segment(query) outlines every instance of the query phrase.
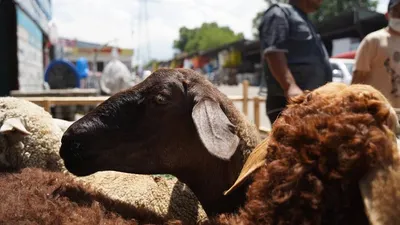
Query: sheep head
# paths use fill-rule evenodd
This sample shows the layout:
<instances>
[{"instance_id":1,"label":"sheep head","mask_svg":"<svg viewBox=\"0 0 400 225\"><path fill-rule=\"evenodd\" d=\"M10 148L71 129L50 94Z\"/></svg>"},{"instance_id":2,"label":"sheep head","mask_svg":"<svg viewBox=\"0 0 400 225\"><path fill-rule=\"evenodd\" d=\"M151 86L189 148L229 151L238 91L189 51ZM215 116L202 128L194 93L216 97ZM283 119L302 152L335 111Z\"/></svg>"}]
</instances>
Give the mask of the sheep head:
<instances>
[{"instance_id":1,"label":"sheep head","mask_svg":"<svg viewBox=\"0 0 400 225\"><path fill-rule=\"evenodd\" d=\"M31 135L31 133L26 129L23 118L9 118L4 120L0 128L0 167L4 168L8 168L12 164L9 157L13 156L13 154L9 154L8 149L22 149L25 147L21 141L23 137L27 135Z\"/></svg>"},{"instance_id":2,"label":"sheep head","mask_svg":"<svg viewBox=\"0 0 400 225\"><path fill-rule=\"evenodd\" d=\"M239 143L239 138L232 123L228 118L220 99L222 94L209 82L201 75L191 70L179 69L160 69L143 81L135 86L112 96L89 113L71 125L63 135L60 153L68 170L76 175L81 176L104 170L112 170L124 172L149 174L154 173L172 173L191 167L200 160L216 160L229 161L235 153ZM198 149L200 145L202 149Z\"/></svg>"},{"instance_id":3,"label":"sheep head","mask_svg":"<svg viewBox=\"0 0 400 225\"><path fill-rule=\"evenodd\" d=\"M328 99L331 98L343 97L354 95L363 96L367 102L367 100L372 100L369 105L372 111L376 105L385 105L389 112L382 124L388 128L388 135L393 138L393 146L397 147L397 140L394 134L399 134L400 126L398 117L395 111L386 98L377 90L371 86L358 84L349 86L341 83L337 83L331 82L311 92L307 91L302 95L292 98L288 107L299 107L299 104L306 103L313 100L313 97L316 96ZM268 137L254 149L246 161L238 178L235 182L224 194L227 195L238 187L247 179L259 168L265 164L267 155L268 143ZM369 179L371 182L376 175L370 175ZM361 187L365 189L365 183L361 183ZM398 151L393 151L394 156L398 154ZM376 172L371 172L371 174L376 174ZM371 112L374 113L379 113L381 112ZM385 111L381 113L387 113Z\"/></svg>"}]
</instances>

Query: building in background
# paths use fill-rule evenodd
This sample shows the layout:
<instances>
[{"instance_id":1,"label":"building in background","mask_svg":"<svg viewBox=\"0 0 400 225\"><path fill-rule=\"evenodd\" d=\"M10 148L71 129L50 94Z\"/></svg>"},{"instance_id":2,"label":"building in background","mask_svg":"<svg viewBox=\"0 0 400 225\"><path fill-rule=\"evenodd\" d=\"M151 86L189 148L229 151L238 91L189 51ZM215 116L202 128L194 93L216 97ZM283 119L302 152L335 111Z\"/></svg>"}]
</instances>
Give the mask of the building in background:
<instances>
[{"instance_id":1,"label":"building in background","mask_svg":"<svg viewBox=\"0 0 400 225\"><path fill-rule=\"evenodd\" d=\"M52 17L51 0L12 0L8 1L1 1L0 8L0 49L3 51L0 51L0 96L10 95L11 90L32 91L43 90L44 76L44 70L51 59L50 50L51 45L49 41L49 23Z\"/></svg>"},{"instance_id":2,"label":"building in background","mask_svg":"<svg viewBox=\"0 0 400 225\"><path fill-rule=\"evenodd\" d=\"M94 61L97 61L97 67L96 71L102 72L105 66L112 58L112 46L105 46L100 44L87 42L74 39L60 38L59 42L61 49L61 54L63 58L68 60L76 64L76 61L80 58L85 58L88 60L91 70L93 70L93 65ZM133 54L133 49L128 49L118 48L119 60L125 64L129 68L131 68L131 62ZM97 51L97 56L95 55Z\"/></svg>"}]
</instances>

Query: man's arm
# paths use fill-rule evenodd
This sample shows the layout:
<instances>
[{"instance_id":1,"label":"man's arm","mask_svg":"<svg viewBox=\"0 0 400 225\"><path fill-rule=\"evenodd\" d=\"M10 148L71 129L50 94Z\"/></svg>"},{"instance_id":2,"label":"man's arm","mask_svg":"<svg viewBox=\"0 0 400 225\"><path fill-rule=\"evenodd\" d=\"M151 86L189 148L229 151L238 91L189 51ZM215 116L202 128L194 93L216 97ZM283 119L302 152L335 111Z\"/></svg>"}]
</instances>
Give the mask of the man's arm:
<instances>
[{"instance_id":1,"label":"man's arm","mask_svg":"<svg viewBox=\"0 0 400 225\"><path fill-rule=\"evenodd\" d=\"M366 37L361 42L358 48L356 53L354 70L351 84L361 84L365 83L369 75L369 71L371 70L371 65L373 57L376 55L376 51L373 50L376 49L371 47L371 40Z\"/></svg>"},{"instance_id":2,"label":"man's arm","mask_svg":"<svg viewBox=\"0 0 400 225\"><path fill-rule=\"evenodd\" d=\"M350 83L355 84L364 84L368 76L369 72L365 71L361 71L355 70L353 73L352 82Z\"/></svg>"},{"instance_id":3,"label":"man's arm","mask_svg":"<svg viewBox=\"0 0 400 225\"><path fill-rule=\"evenodd\" d=\"M273 76L278 82L283 90L286 97L291 97L302 93L302 90L298 87L288 66L287 61L285 54L288 51L284 45L285 41L288 39L289 33L289 24L285 15L281 8L277 6L272 6L266 13L263 17L263 24L260 30L261 38L264 54L264 58Z\"/></svg>"},{"instance_id":4,"label":"man's arm","mask_svg":"<svg viewBox=\"0 0 400 225\"><path fill-rule=\"evenodd\" d=\"M303 92L297 85L290 70L289 69L287 64L287 60L284 52L280 52L278 52L280 51L274 52L266 53L265 56L266 60L273 76L278 82L284 91L285 96L288 97L292 97L301 94Z\"/></svg>"}]
</instances>

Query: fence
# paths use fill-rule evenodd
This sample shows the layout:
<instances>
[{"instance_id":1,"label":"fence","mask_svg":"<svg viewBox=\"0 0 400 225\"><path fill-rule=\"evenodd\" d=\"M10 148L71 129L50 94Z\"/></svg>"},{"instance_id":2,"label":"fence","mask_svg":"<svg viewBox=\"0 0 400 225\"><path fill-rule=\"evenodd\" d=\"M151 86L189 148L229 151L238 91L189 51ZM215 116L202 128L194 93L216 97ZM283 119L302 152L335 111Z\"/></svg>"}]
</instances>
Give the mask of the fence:
<instances>
[{"instance_id":1,"label":"fence","mask_svg":"<svg viewBox=\"0 0 400 225\"><path fill-rule=\"evenodd\" d=\"M110 97L108 96L96 96L74 97L18 97L30 101L43 107L47 112L51 112L51 106L71 106L82 105L86 106L91 105L96 105L101 103ZM242 102L242 111L244 115L248 116L248 106L249 102L253 102L254 111L254 123L259 129L262 134L268 134L269 130L267 128L260 126L260 104L266 99L263 97L257 96L253 98L249 98L248 94L249 82L246 80L242 82L243 92L242 96L227 96L234 102Z\"/></svg>"},{"instance_id":2,"label":"fence","mask_svg":"<svg viewBox=\"0 0 400 225\"><path fill-rule=\"evenodd\" d=\"M89 97L19 97L27 100L37 104L43 107L46 111L50 112L52 105L60 106L91 105L96 105L101 103L110 97L108 96L99 96L93 97L87 96ZM242 92L243 92L242 96L227 96L234 102L242 102L242 111L244 115L248 116L248 106L249 102L253 102L254 122L256 126L260 131L264 135L268 134L270 129L260 126L260 103L265 102L265 98L260 96L256 96L250 99L248 95L249 82L245 79L242 83ZM400 116L400 108L395 108L396 113Z\"/></svg>"}]
</instances>

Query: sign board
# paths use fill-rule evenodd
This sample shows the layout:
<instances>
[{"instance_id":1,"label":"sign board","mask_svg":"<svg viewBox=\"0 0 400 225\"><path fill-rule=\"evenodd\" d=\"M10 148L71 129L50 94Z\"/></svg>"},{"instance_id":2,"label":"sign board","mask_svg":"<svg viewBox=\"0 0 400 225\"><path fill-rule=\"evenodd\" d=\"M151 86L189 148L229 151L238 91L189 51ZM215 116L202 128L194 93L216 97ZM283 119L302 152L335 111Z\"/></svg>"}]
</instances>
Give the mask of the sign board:
<instances>
[{"instance_id":1,"label":"sign board","mask_svg":"<svg viewBox=\"0 0 400 225\"><path fill-rule=\"evenodd\" d=\"M64 47L64 56L68 58L69 57L74 57L72 58L81 57L90 58L94 57L94 56L96 50L99 58L103 56L106 57L111 57L111 48L105 48L97 51L97 50L93 48L88 48L68 47ZM118 50L119 54L119 57L130 57L134 54L132 49L123 49L119 48Z\"/></svg>"},{"instance_id":2,"label":"sign board","mask_svg":"<svg viewBox=\"0 0 400 225\"><path fill-rule=\"evenodd\" d=\"M22 91L30 91L43 90L44 75L43 54L43 35L37 24L32 20L17 6L17 38L18 54L17 52L18 60L18 71L19 89Z\"/></svg>"}]
</instances>

